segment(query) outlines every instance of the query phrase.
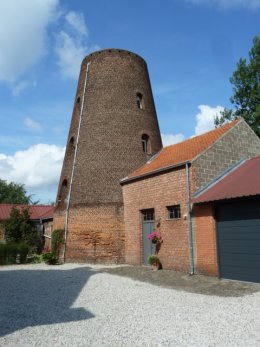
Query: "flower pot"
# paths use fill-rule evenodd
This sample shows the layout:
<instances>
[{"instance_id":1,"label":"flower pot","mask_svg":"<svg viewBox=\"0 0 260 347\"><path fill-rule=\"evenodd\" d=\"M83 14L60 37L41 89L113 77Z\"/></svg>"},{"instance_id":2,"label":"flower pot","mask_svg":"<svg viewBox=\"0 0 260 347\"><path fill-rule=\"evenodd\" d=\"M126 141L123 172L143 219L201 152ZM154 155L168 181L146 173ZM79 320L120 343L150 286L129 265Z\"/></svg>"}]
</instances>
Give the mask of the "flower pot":
<instances>
[{"instance_id":1,"label":"flower pot","mask_svg":"<svg viewBox=\"0 0 260 347\"><path fill-rule=\"evenodd\" d=\"M153 264L152 265L152 269L156 271L161 269L161 265L160 262L158 262Z\"/></svg>"},{"instance_id":2,"label":"flower pot","mask_svg":"<svg viewBox=\"0 0 260 347\"><path fill-rule=\"evenodd\" d=\"M152 243L155 244L157 244L158 241L156 239L152 239Z\"/></svg>"}]
</instances>

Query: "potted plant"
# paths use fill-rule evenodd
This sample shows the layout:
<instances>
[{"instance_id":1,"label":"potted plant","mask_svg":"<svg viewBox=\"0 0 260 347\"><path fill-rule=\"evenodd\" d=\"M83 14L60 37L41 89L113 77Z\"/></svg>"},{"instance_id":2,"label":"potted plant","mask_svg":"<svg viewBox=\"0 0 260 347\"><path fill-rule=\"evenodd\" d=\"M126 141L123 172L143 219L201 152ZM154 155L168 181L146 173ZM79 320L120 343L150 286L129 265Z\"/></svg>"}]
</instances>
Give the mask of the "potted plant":
<instances>
[{"instance_id":1,"label":"potted plant","mask_svg":"<svg viewBox=\"0 0 260 347\"><path fill-rule=\"evenodd\" d=\"M48 264L52 265L57 264L58 260L57 256L52 252L50 252L48 248L45 248L42 254L42 258L45 263Z\"/></svg>"},{"instance_id":2,"label":"potted plant","mask_svg":"<svg viewBox=\"0 0 260 347\"><path fill-rule=\"evenodd\" d=\"M159 231L154 230L153 232L148 235L148 239L152 241L152 243L157 244L163 243L162 242L163 240L161 235Z\"/></svg>"},{"instance_id":3,"label":"potted plant","mask_svg":"<svg viewBox=\"0 0 260 347\"><path fill-rule=\"evenodd\" d=\"M148 258L148 262L153 268L153 270L158 270L162 268L160 260L158 256L156 255L149 255Z\"/></svg>"}]
</instances>

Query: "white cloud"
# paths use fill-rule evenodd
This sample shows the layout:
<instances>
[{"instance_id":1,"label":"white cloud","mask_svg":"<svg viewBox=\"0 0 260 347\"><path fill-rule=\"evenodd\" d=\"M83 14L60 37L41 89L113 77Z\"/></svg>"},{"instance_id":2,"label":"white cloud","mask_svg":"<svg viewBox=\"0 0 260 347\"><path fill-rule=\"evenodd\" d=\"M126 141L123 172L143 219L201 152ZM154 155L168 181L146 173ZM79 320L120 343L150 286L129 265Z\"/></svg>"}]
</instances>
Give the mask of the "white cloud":
<instances>
[{"instance_id":1,"label":"white cloud","mask_svg":"<svg viewBox=\"0 0 260 347\"><path fill-rule=\"evenodd\" d=\"M198 107L200 111L196 116L196 120L195 135L198 135L214 129L215 128L214 123L214 118L216 115L220 115L220 112L224 110L224 107L221 106L211 107L207 105L199 105Z\"/></svg>"},{"instance_id":2,"label":"white cloud","mask_svg":"<svg viewBox=\"0 0 260 347\"><path fill-rule=\"evenodd\" d=\"M83 15L75 12L69 12L65 17L65 29L60 31L56 36L56 45L55 50L58 57L58 65L60 69L62 76L68 78L77 79L82 59L93 50L99 49L99 46L90 46L87 44L88 38L88 31Z\"/></svg>"},{"instance_id":3,"label":"white cloud","mask_svg":"<svg viewBox=\"0 0 260 347\"><path fill-rule=\"evenodd\" d=\"M28 69L34 65L43 57L46 52L46 39L48 26L55 17L55 13L59 0L43 0L9 0L7 1L1 1L0 6L0 81L8 82L10 84L14 84L20 76L24 74ZM13 92L16 93L26 85L21 85Z\"/></svg>"},{"instance_id":4,"label":"white cloud","mask_svg":"<svg viewBox=\"0 0 260 347\"><path fill-rule=\"evenodd\" d=\"M180 133L176 134L161 134L162 138L163 145L164 147L167 146L180 142L184 140L184 135Z\"/></svg>"},{"instance_id":5,"label":"white cloud","mask_svg":"<svg viewBox=\"0 0 260 347\"><path fill-rule=\"evenodd\" d=\"M29 83L27 80L22 80L24 81L19 81L19 82L13 85L12 89L12 93L14 96L18 96L20 93L20 92L24 90L28 87Z\"/></svg>"},{"instance_id":6,"label":"white cloud","mask_svg":"<svg viewBox=\"0 0 260 347\"><path fill-rule=\"evenodd\" d=\"M34 131L41 131L42 129L42 128L41 124L32 119L33 118L28 117L26 119L25 117L24 123L28 128Z\"/></svg>"},{"instance_id":7,"label":"white cloud","mask_svg":"<svg viewBox=\"0 0 260 347\"><path fill-rule=\"evenodd\" d=\"M26 188L43 188L47 190L54 186L57 186L61 169L65 151L65 147L62 148L55 145L41 144L37 144L23 151L17 151L13 156L8 156L4 154L0 154L0 178L6 180L24 184Z\"/></svg>"},{"instance_id":8,"label":"white cloud","mask_svg":"<svg viewBox=\"0 0 260 347\"><path fill-rule=\"evenodd\" d=\"M65 17L66 20L69 25L74 29L77 34L83 37L88 37L88 31L87 27L85 23L84 17L82 13L81 14L74 12L69 12Z\"/></svg>"},{"instance_id":9,"label":"white cloud","mask_svg":"<svg viewBox=\"0 0 260 347\"><path fill-rule=\"evenodd\" d=\"M260 0L185 0L187 1L196 4L200 5L201 4L212 5L216 5L220 7L221 8L226 8L241 7L245 8L256 9L260 7Z\"/></svg>"}]
</instances>

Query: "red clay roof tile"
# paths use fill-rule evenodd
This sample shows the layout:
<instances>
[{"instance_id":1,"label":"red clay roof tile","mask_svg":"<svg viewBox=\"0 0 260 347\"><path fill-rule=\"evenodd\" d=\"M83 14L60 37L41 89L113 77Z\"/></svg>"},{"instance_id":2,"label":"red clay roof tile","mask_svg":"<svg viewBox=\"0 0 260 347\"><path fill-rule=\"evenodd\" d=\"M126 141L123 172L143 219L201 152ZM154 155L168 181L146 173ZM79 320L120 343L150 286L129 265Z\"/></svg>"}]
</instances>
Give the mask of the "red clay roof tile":
<instances>
[{"instance_id":1,"label":"red clay roof tile","mask_svg":"<svg viewBox=\"0 0 260 347\"><path fill-rule=\"evenodd\" d=\"M32 220L39 219L49 218L53 218L54 208L54 206L50 205L26 205L6 204L0 204L0 220L4 220L9 218L12 207L15 207L21 210L21 209L28 208L29 206L30 217Z\"/></svg>"},{"instance_id":2,"label":"red clay roof tile","mask_svg":"<svg viewBox=\"0 0 260 347\"><path fill-rule=\"evenodd\" d=\"M179 143L165 147L156 155L144 165L139 168L130 174L124 179L120 182L122 182L141 176L145 175L150 174L159 170L166 169L172 166L187 162L193 159L205 150L242 119L238 119L216 129L195 137L191 138Z\"/></svg>"}]
</instances>

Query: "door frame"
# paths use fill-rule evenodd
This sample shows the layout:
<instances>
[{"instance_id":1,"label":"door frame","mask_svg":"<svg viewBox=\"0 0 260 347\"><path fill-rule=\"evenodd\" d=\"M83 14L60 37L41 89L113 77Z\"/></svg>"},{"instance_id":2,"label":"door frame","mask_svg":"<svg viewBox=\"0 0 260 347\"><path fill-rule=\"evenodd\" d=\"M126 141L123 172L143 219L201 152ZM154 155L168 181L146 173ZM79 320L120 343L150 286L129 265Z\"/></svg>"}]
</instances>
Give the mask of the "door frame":
<instances>
[{"instance_id":1,"label":"door frame","mask_svg":"<svg viewBox=\"0 0 260 347\"><path fill-rule=\"evenodd\" d=\"M148 254L155 254L156 249L155 247L150 240L144 240L144 225L145 221L144 218L146 211L149 215L150 212L150 216L148 216L146 218L148 217L147 222L151 222L152 226L151 230L150 231L151 233L154 229L155 225L155 209L153 208L146 208L148 209L144 209L140 210L141 230L141 246L140 251L141 249L141 255L140 260L141 258L141 264L146 266L149 264L148 263L145 258L145 252L144 245L145 247L145 241L147 241L147 243L146 244L151 245L151 252ZM153 218L152 219L148 218L152 215Z\"/></svg>"}]
</instances>

